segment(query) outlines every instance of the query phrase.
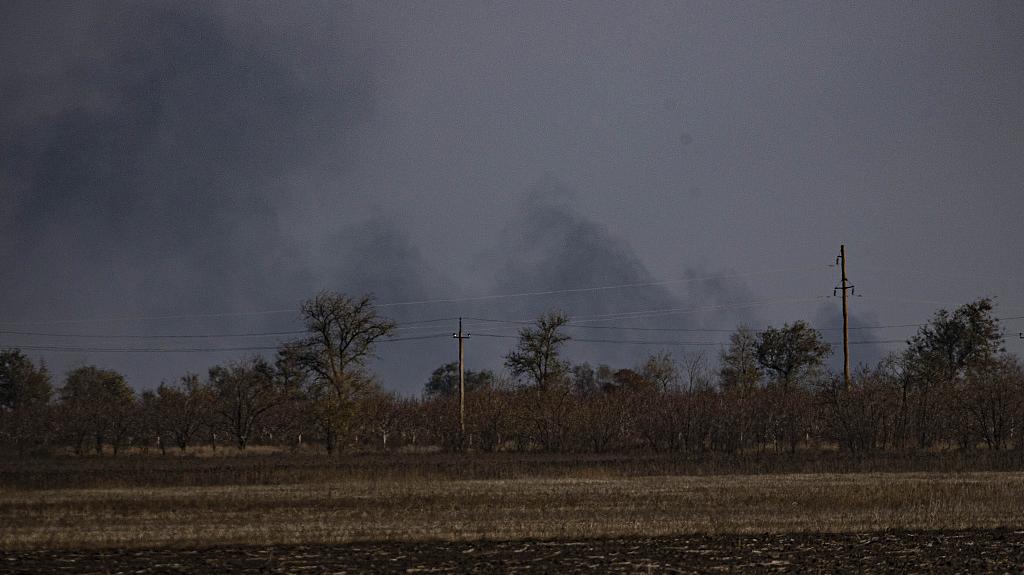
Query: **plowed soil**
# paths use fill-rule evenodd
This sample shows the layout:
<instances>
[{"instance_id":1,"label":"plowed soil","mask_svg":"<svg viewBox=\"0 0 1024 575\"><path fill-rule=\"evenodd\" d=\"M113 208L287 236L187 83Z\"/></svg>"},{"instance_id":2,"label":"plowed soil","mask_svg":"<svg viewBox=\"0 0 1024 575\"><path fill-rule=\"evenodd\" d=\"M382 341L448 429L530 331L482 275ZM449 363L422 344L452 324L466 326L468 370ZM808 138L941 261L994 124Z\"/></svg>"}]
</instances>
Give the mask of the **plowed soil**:
<instances>
[{"instance_id":1,"label":"plowed soil","mask_svg":"<svg viewBox=\"0 0 1024 575\"><path fill-rule=\"evenodd\" d=\"M28 551L10 553L0 551L0 571L8 573L381 573L547 572L568 573L614 572L628 573L643 572L696 573L729 571L758 572L828 572L1011 573L1024 571L1024 530L970 530L966 531L688 536L648 538L616 538L566 541L390 542L335 545L231 546L196 549L167 549Z\"/></svg>"}]
</instances>

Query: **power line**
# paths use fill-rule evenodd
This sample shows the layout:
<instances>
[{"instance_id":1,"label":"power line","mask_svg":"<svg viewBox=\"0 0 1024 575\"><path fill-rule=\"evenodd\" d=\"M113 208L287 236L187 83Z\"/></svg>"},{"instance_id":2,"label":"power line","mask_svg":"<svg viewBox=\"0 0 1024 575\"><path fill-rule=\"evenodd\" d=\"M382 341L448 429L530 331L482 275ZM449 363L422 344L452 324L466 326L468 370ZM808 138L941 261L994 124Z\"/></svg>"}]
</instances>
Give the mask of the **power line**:
<instances>
[{"instance_id":1,"label":"power line","mask_svg":"<svg viewBox=\"0 0 1024 575\"><path fill-rule=\"evenodd\" d=\"M687 346L724 346L730 343L726 341L719 341L709 342L701 341L697 342L668 340L644 340L610 339L572 338L566 342L626 344L639 345ZM905 343L905 340L862 340L860 341L850 341L849 345L867 345L882 344ZM518 339L518 335L492 334L475 334L479 337L486 337L508 339ZM843 342L827 342L832 345L839 345Z\"/></svg>"},{"instance_id":2,"label":"power line","mask_svg":"<svg viewBox=\"0 0 1024 575\"><path fill-rule=\"evenodd\" d=\"M730 303L711 306L691 308L667 308L648 310L637 310L625 312L584 316L578 316L566 326L582 327L580 323L612 321L617 320L639 319L669 315L681 315L685 314L748 308L764 305L783 303L797 303L819 301L829 298L827 296L817 296L808 298L782 298ZM505 320L485 318L464 318L484 322L505 323L527 325L535 324L535 320ZM476 331L494 331L504 328L496 327L494 328L484 328Z\"/></svg>"},{"instance_id":3,"label":"power line","mask_svg":"<svg viewBox=\"0 0 1024 575\"><path fill-rule=\"evenodd\" d=\"M11 335L71 338L108 339L188 339L211 338L254 337L275 336L296 335L309 333L304 330L272 332L256 332L209 334L155 334L151 335L135 334L115 335L111 334L55 333L5 330L0 330L0 334Z\"/></svg>"},{"instance_id":4,"label":"power line","mask_svg":"<svg viewBox=\"0 0 1024 575\"><path fill-rule=\"evenodd\" d=\"M578 317L573 321L577 324L582 323L609 321L620 319L655 317L667 315L681 315L685 314L748 308L781 303L804 303L824 300L829 296L817 296L808 298L783 298L745 302L729 303L711 306L694 308L668 308L652 310L604 314Z\"/></svg>"},{"instance_id":5,"label":"power line","mask_svg":"<svg viewBox=\"0 0 1024 575\"><path fill-rule=\"evenodd\" d=\"M816 296L804 298L781 298L729 303L710 306L690 308L665 308L649 310L641 310L582 316L575 317L568 325L576 326L581 323L612 321L619 319L637 319L670 315L681 315L685 314L748 308L781 303L804 303L828 299L829 296ZM485 318L465 318L480 321L484 321L529 324L533 324L534 320L496 320Z\"/></svg>"},{"instance_id":6,"label":"power line","mask_svg":"<svg viewBox=\"0 0 1024 575\"><path fill-rule=\"evenodd\" d=\"M39 337L85 338L94 339L200 339L246 337L281 336L309 334L308 330L298 330L267 332L247 332L200 334L107 334L85 333L62 333L27 331L9 330L0 330L0 335L17 335ZM427 324L453 320L458 318L431 318L433 319L409 321L396 328L398 330L434 329L434 327Z\"/></svg>"},{"instance_id":7,"label":"power line","mask_svg":"<svg viewBox=\"0 0 1024 575\"><path fill-rule=\"evenodd\" d=\"M214 347L176 348L161 348L157 347L145 348L122 348L75 346L25 345L8 346L23 350L38 351L105 353L206 353L252 351L275 351L280 349L280 345L270 346ZM434 339L448 337L448 333L417 336L403 337L378 340L382 344L418 340Z\"/></svg>"},{"instance_id":8,"label":"power line","mask_svg":"<svg viewBox=\"0 0 1024 575\"><path fill-rule=\"evenodd\" d=\"M988 281L1005 281L1005 277L972 273L963 275L959 274L945 272L937 273L918 268L904 267L896 267L882 266L870 263L858 264L858 269L873 271L893 272L905 277L907 273L928 276L934 278L941 278L963 280L963 279L976 280L982 279Z\"/></svg>"},{"instance_id":9,"label":"power line","mask_svg":"<svg viewBox=\"0 0 1024 575\"><path fill-rule=\"evenodd\" d=\"M389 307L482 301L501 299L591 292L667 285L781 273L793 273L827 269L827 265L799 268L779 268L759 271L653 281L578 287L574 288L543 290L453 298L427 299L376 303L375 307ZM155 315L145 316L129 316L109 318L53 320L45 321L0 322L0 325L45 325L134 321L148 321L178 319L195 319L225 317L236 317L283 314L289 313L298 314L298 308L285 308L251 311Z\"/></svg>"},{"instance_id":10,"label":"power line","mask_svg":"<svg viewBox=\"0 0 1024 575\"><path fill-rule=\"evenodd\" d=\"M866 300L879 301L883 301L899 303L904 303L919 304L937 306L944 306L955 307L961 304L958 303L936 300L932 300L909 298L898 298L875 296L856 296Z\"/></svg>"},{"instance_id":11,"label":"power line","mask_svg":"<svg viewBox=\"0 0 1024 575\"><path fill-rule=\"evenodd\" d=\"M285 336L308 334L307 330L299 330L268 332L245 332L202 334L114 334L41 332L12 330L0 330L0 335L15 335L37 337L77 338L90 339L204 339ZM578 329L624 331L677 333L733 333L737 329L648 327L635 326L593 325L581 325L571 322L564 327ZM446 321L456 321L457 316L404 322L395 329L402 331L433 328L428 324ZM926 322L859 326L850 326L849 330L872 330L922 327L930 324ZM517 325L533 325L535 321L474 317L466 317L469 321ZM1024 316L1008 316L996 318L1001 321L1022 320ZM815 328L819 331L839 331L843 328L826 328ZM709 311L718 308L702 308ZM397 340L391 339L386 341L400 341L408 338ZM762 330L753 330L759 334Z\"/></svg>"},{"instance_id":12,"label":"power line","mask_svg":"<svg viewBox=\"0 0 1024 575\"><path fill-rule=\"evenodd\" d=\"M577 338L570 338L567 342L602 343L635 344L652 345L709 346L717 346L726 344L728 342L692 342L670 341L648 340L601 339ZM518 339L517 335L489 334L476 334L481 337L506 338Z\"/></svg>"},{"instance_id":13,"label":"power line","mask_svg":"<svg viewBox=\"0 0 1024 575\"><path fill-rule=\"evenodd\" d=\"M293 313L298 314L299 310L294 308L284 309L238 312L204 313L140 316L129 316L105 318L53 320L41 321L34 321L0 322L0 325L50 325L96 323L110 323L134 321L146 321L180 319L193 319L227 317L236 317Z\"/></svg>"},{"instance_id":14,"label":"power line","mask_svg":"<svg viewBox=\"0 0 1024 575\"><path fill-rule=\"evenodd\" d=\"M576 325L571 321L563 326L567 328L599 330L666 332L731 333L735 332L737 328L664 328L629 326L583 325ZM849 330L869 330L898 328L919 327L929 325L926 323L909 323L905 324L872 325L864 326L850 326ZM497 319L493 318L465 318L475 321L524 325L533 325L535 321ZM840 331L844 328L814 328L820 331ZM1024 315L1018 318L998 318L1002 320L1013 319L1024 319ZM755 334L762 331L763 330L754 330Z\"/></svg>"},{"instance_id":15,"label":"power line","mask_svg":"<svg viewBox=\"0 0 1024 575\"><path fill-rule=\"evenodd\" d=\"M445 332L443 333L439 333L417 336L409 336L385 339L379 340L379 343L387 343L420 340L444 338L451 336L449 332Z\"/></svg>"},{"instance_id":16,"label":"power line","mask_svg":"<svg viewBox=\"0 0 1024 575\"><path fill-rule=\"evenodd\" d=\"M573 288L531 291L456 298L427 299L402 302L393 302L378 304L378 307L384 307L414 305L446 303L458 303L499 299L591 292L657 286L705 281L781 273L789 273L813 271L827 269L826 265L800 268L781 268L760 271L675 279L632 283L614 284Z\"/></svg>"},{"instance_id":17,"label":"power line","mask_svg":"<svg viewBox=\"0 0 1024 575\"><path fill-rule=\"evenodd\" d=\"M436 329L436 326L426 324L441 322L457 321L459 317L447 317L445 318L437 318L430 320L424 320L409 322L404 322L398 323L395 329L397 331L410 331L426 329Z\"/></svg>"},{"instance_id":18,"label":"power line","mask_svg":"<svg viewBox=\"0 0 1024 575\"><path fill-rule=\"evenodd\" d=\"M33 345L23 346L14 346L20 350L39 351L94 353L204 353L278 350L279 346L256 346L209 348L110 348L98 347Z\"/></svg>"},{"instance_id":19,"label":"power line","mask_svg":"<svg viewBox=\"0 0 1024 575\"><path fill-rule=\"evenodd\" d=\"M678 332L689 333L693 332L698 333L733 333L736 329L719 329L697 328L666 328L644 327L622 326L592 325L574 325L570 323L564 327L570 328L596 330L634 331L649 332Z\"/></svg>"},{"instance_id":20,"label":"power line","mask_svg":"<svg viewBox=\"0 0 1024 575\"><path fill-rule=\"evenodd\" d=\"M578 329L672 333L732 333L735 329L654 327L602 325L581 325L587 322L600 322L651 318L660 316L744 308L780 303L796 303L822 300L829 296L821 296L810 298L786 298L730 303L712 306L689 308L670 308L650 310L638 310L586 316L579 316L566 325L567 328ZM204 334L121 334L65 333L12 330L0 330L0 335L16 335L34 337L81 338L92 339L201 339L291 336L305 334L305 330L254 332L239 332ZM12 346L28 350L52 351L177 353L188 352L257 351L278 349L270 346L238 346L211 348L202 347L188 348L124 348L48 345ZM457 320L457 317L436 317L427 319L407 321L395 329L405 330L431 329L433 323ZM850 330L864 330L921 327L929 323L906 323L868 326L851 326ZM476 317L466 317L471 321L490 323L522 325L532 325L535 321ZM576 341L592 341L596 343L659 343L646 340L599 339L586 340L576 337ZM395 342L433 338L439 336L431 334L423 336L408 336L383 340L381 342ZM663 342L667 344L679 344L708 345L712 342ZM995 318L1002 321L1021 320L1023 315ZM868 342L854 342L859 344L872 343L896 343L900 340L880 340ZM928 300L906 300L894 298L870 298L924 303ZM483 332L504 329L497 327L478 330L478 335L487 336ZM836 331L842 328L820 328L819 331Z\"/></svg>"},{"instance_id":21,"label":"power line","mask_svg":"<svg viewBox=\"0 0 1024 575\"><path fill-rule=\"evenodd\" d=\"M28 351L43 351L89 353L209 353L251 351L275 351L280 349L280 345L270 346L201 347L187 348L126 348L42 345L13 345L6 346ZM689 341L667 340L614 339L606 338L571 338L569 342L637 345L686 346L727 346L729 341ZM380 340L380 344L446 338L451 336L447 332L427 335L403 337ZM885 340L869 340L849 341L849 345L869 345L902 344L907 342L903 339L889 339ZM485 337L505 339L518 339L519 335L503 334L476 333L477 337ZM842 341L828 341L832 345L840 345Z\"/></svg>"}]
</instances>

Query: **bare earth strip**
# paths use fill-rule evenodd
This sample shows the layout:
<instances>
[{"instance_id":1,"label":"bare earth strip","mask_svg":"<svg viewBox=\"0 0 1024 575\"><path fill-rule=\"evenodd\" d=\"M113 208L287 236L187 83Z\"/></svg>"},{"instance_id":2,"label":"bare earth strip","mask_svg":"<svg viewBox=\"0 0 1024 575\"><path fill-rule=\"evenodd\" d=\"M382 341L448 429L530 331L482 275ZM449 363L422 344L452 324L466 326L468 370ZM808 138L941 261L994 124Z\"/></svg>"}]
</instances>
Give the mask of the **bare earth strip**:
<instances>
[{"instance_id":1,"label":"bare earth strip","mask_svg":"<svg viewBox=\"0 0 1024 575\"><path fill-rule=\"evenodd\" d=\"M570 541L393 542L334 545L244 546L191 549L105 550L0 552L0 570L11 574L32 573L367 573L510 573L533 572L572 573L614 572L625 573L789 572L930 573L1018 573L1024 565L1024 531L976 530L953 532L891 532L876 534L815 534L697 535L653 538L613 538Z\"/></svg>"},{"instance_id":2,"label":"bare earth strip","mask_svg":"<svg viewBox=\"0 0 1024 575\"><path fill-rule=\"evenodd\" d=\"M8 489L0 490L0 547L8 552L37 549L110 549L201 548L244 545L308 545L365 542L559 540L729 534L853 533L927 530L1024 529L1024 473L965 473L961 474L906 474L788 475L564 479L470 480L413 479L372 481L367 479L303 485L30 490Z\"/></svg>"}]
</instances>

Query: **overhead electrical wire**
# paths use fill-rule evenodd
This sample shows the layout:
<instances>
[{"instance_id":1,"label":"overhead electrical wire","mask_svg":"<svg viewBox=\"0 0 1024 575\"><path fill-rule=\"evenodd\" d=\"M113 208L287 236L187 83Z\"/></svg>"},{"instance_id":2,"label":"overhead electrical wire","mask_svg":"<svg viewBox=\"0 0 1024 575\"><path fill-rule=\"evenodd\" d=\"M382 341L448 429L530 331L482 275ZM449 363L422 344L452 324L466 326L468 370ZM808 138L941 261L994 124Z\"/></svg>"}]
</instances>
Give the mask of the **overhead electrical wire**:
<instances>
[{"instance_id":1,"label":"overhead electrical wire","mask_svg":"<svg viewBox=\"0 0 1024 575\"><path fill-rule=\"evenodd\" d=\"M694 308L665 308L649 310L640 310L603 314L579 316L573 317L569 325L575 325L583 323L610 321L621 319L626 319L656 317L668 315L681 315L685 314L748 308L781 303L804 303L825 300L832 296L816 296L805 298L782 298L730 303ZM510 323L533 324L534 320L493 320L486 318L470 318L465 318L480 321L502 321Z\"/></svg>"},{"instance_id":2,"label":"overhead electrical wire","mask_svg":"<svg viewBox=\"0 0 1024 575\"><path fill-rule=\"evenodd\" d=\"M729 344L725 341L707 342L702 341L698 342L694 342L670 340L643 340L609 339L575 338L571 338L565 342L630 344L643 345L684 346L724 346ZM864 340L848 342L852 345L887 344L898 343L905 343L905 340ZM518 339L517 335L493 334L477 334L481 337L486 337L508 339ZM841 345L843 342L826 342L832 345Z\"/></svg>"},{"instance_id":3,"label":"overhead electrical wire","mask_svg":"<svg viewBox=\"0 0 1024 575\"><path fill-rule=\"evenodd\" d=\"M29 331L0 330L0 334L11 335L71 338L106 339L191 339L214 338L259 337L308 334L306 330L270 332L256 332L209 334L121 334L63 333L33 332Z\"/></svg>"},{"instance_id":4,"label":"overhead electrical wire","mask_svg":"<svg viewBox=\"0 0 1024 575\"><path fill-rule=\"evenodd\" d=\"M24 346L14 346L21 350L38 351L79 352L118 353L206 353L252 351L274 351L279 350L281 345L288 343L282 341L280 345L270 346L213 347L181 348L161 348L157 347L145 348L123 348L72 346L30 345ZM445 338L449 337L448 333L417 336L382 339L377 342L382 344L418 340Z\"/></svg>"},{"instance_id":5,"label":"overhead electrical wire","mask_svg":"<svg viewBox=\"0 0 1024 575\"><path fill-rule=\"evenodd\" d=\"M272 331L268 332L245 332L202 334L107 334L85 333L62 333L10 330L0 330L0 335L14 335L48 337L103 339L209 339L220 338L282 336L309 334L307 330ZM397 330L430 329L434 326L416 324L436 323L442 321L453 321L459 319L456 317L448 317L404 322L395 329Z\"/></svg>"},{"instance_id":6,"label":"overhead electrical wire","mask_svg":"<svg viewBox=\"0 0 1024 575\"><path fill-rule=\"evenodd\" d=\"M136 321L187 319L230 317L236 317L293 313L298 314L299 310L294 308L285 309L237 312L202 313L144 316L128 316L104 318L72 319L36 321L10 321L0 322L0 325L49 325L72 324L103 323L110 323Z\"/></svg>"},{"instance_id":7,"label":"overhead electrical wire","mask_svg":"<svg viewBox=\"0 0 1024 575\"><path fill-rule=\"evenodd\" d=\"M878 271L897 274L902 277L908 274L923 275L936 278L941 278L963 280L1005 281L1006 277L974 273L960 274L945 272L935 272L907 266L896 267L882 266L866 262L862 262L857 264L858 272L862 270L871 271Z\"/></svg>"},{"instance_id":8,"label":"overhead electrical wire","mask_svg":"<svg viewBox=\"0 0 1024 575\"><path fill-rule=\"evenodd\" d=\"M627 331L658 332L684 332L707 333L735 333L736 328L727 329L711 328L680 328L658 327L622 326L600 325L577 325L571 321L563 326L569 328L600 330ZM848 330L866 330L917 327L929 325L925 323L909 323L905 324L873 325L869 326L850 326ZM520 325L534 325L537 321L508 320L485 318L463 318L475 321L502 323ZM814 328L818 331L843 331L841 327L834 328ZM1018 319L1016 318L1000 318L1004 319ZM758 332L764 330L752 330Z\"/></svg>"},{"instance_id":9,"label":"overhead electrical wire","mask_svg":"<svg viewBox=\"0 0 1024 575\"><path fill-rule=\"evenodd\" d=\"M277 346L256 346L209 348L117 348L70 346L29 345L16 347L21 350L88 353L205 353L251 351L267 351L281 349Z\"/></svg>"},{"instance_id":10,"label":"overhead electrical wire","mask_svg":"<svg viewBox=\"0 0 1024 575\"><path fill-rule=\"evenodd\" d=\"M685 314L748 308L783 303L805 303L827 299L831 296L819 296L807 298L782 298L745 302L729 303L703 307L691 308L667 308L652 310L645 310L583 316L579 316L574 319L574 323L586 323L608 321L619 319L624 319L654 317L669 315L681 315Z\"/></svg>"},{"instance_id":11,"label":"overhead electrical wire","mask_svg":"<svg viewBox=\"0 0 1024 575\"><path fill-rule=\"evenodd\" d=\"M732 333L735 329L654 327L610 325L582 325L590 323L637 320L664 316L748 308L779 303L802 303L825 300L832 296L819 296L807 298L782 298L729 303L695 308L667 308L578 316L572 318L564 327L571 329L581 329L672 333ZM379 303L376 307L408 306L426 304L483 301L496 299L593 292L608 290L646 287L776 273L827 269L833 266L817 266L805 268L791 268L668 280L500 294L460 298L430 299ZM173 339L215 339L294 336L309 333L305 330L213 333L209 334L127 334L59 333L44 331L0 330L0 335L95 339L135 339L150 340ZM14 346L28 350L55 351L145 353L172 353L276 350L277 346L243 346L174 348L154 347L138 348L47 345ZM67 320L36 322L0 322L0 325L36 325L91 322L226 317L286 313L296 313L295 308L246 312L231 312L130 317L89 320ZM534 325L536 320L518 320L472 317L463 317L470 322L506 324L494 327L471 326L479 337L515 338L519 336L485 333L507 329L509 325ZM722 345L722 342L688 342L645 340L573 338L576 342L657 345ZM395 331L408 331L433 328L430 324L461 319L454 316L400 322ZM864 299L936 305L956 305L941 301L868 296ZM870 326L850 326L850 330L865 330L922 327L928 323L908 323ZM449 336L444 334L382 338L381 343L431 339ZM855 341L850 344L901 343L906 340L878 340L874 341ZM1011 316L996 319L1005 320L1024 320L1024 316ZM819 328L819 331L838 331L843 328Z\"/></svg>"},{"instance_id":12,"label":"overhead electrical wire","mask_svg":"<svg viewBox=\"0 0 1024 575\"><path fill-rule=\"evenodd\" d=\"M208 334L119 334L63 333L0 330L0 335L17 335L35 337L45 337L103 339L203 339L282 336L308 334L306 330ZM217 348L106 348L79 346L37 345L14 346L25 350L124 352L254 351L277 349L273 346L241 346ZM637 326L577 325L574 319L563 327L579 329L675 333L733 333L735 329L646 327ZM459 320L457 316L407 322L396 329L430 329L431 325L417 325ZM536 321L472 317L464 317L467 321L513 325L533 325ZM868 326L852 326L850 330L867 330L928 326L927 322ZM385 342L427 339L446 337L447 333L420 336L405 336L380 340ZM706 311L739 305L748 306L757 303L770 303L783 300L764 300L760 302L750 302L703 308L692 308L685 311ZM483 337L519 337L515 335L492 335L484 332L508 329L503 327L475 329L476 335ZM634 343L659 343L651 340L592 340L574 337L575 341ZM606 314L598 316L583 316L592 319L615 319L622 314ZM632 314L646 314L638 317L648 317L653 311L623 312L631 315L623 319L632 319ZM906 340L879 340L875 342L851 342L851 344L866 343L894 343ZM1024 320L1024 316L1008 316L996 319L1003 320ZM820 331L839 331L843 328L816 328ZM700 345L719 345L715 342L704 342ZM698 345L692 342L674 342L676 343ZM410 323L415 325L411 327L404 327Z\"/></svg>"},{"instance_id":13,"label":"overhead electrical wire","mask_svg":"<svg viewBox=\"0 0 1024 575\"><path fill-rule=\"evenodd\" d=\"M274 332L251 332L200 334L113 334L40 332L11 330L0 330L0 335L16 335L38 337L80 338L93 339L217 339L298 335L308 334L307 330L278 331ZM563 327L580 329L620 331L702 333L733 333L737 329L648 327L634 326L579 325L571 321ZM395 330L430 329L429 325L408 325L416 324L434 323L444 321L456 321L461 318L454 317L438 318L401 323ZM894 324L859 326L849 326L849 331L924 327L929 323ZM524 325L534 325L537 321L473 317L463 317L466 321L477 322ZM1006 321L1024 319L1024 316L1008 316L995 319ZM814 328L818 331L843 331L840 327ZM764 330L753 330L759 332Z\"/></svg>"},{"instance_id":14,"label":"overhead electrical wire","mask_svg":"<svg viewBox=\"0 0 1024 575\"><path fill-rule=\"evenodd\" d=\"M816 301L826 299L831 296L817 296L809 298L785 298L733 303L693 308L668 308L649 310L639 310L609 314L582 316L576 316L567 326L577 326L581 323L611 321L622 319L639 319L663 316L747 308L780 303L796 303ZM527 325L535 324L535 320L494 320L487 318L476 318L464 317L463 319L487 322L503 322ZM500 327L478 329L475 331L494 331L506 328Z\"/></svg>"},{"instance_id":15,"label":"overhead electrical wire","mask_svg":"<svg viewBox=\"0 0 1024 575\"><path fill-rule=\"evenodd\" d=\"M830 296L818 296L810 298L787 298L751 301L692 308L672 308L649 310L638 310L608 314L581 316L573 320L573 323L601 321L610 321L616 319L640 318L724 310L746 308L779 303L794 303L823 300ZM206 338L250 337L280 335L295 335L307 332L299 330L276 332L230 333L220 334L162 334L158 335L142 334L134 334L120 335L114 334L34 332L17 330L0 330L0 334L35 336L66 337L125 339ZM451 316L404 322L396 329L422 329L408 326L458 320L458 316ZM484 318L465 317L464 319L475 321L513 322L515 320L491 320ZM522 324L532 324L532 321L522 320Z\"/></svg>"},{"instance_id":16,"label":"overhead electrical wire","mask_svg":"<svg viewBox=\"0 0 1024 575\"><path fill-rule=\"evenodd\" d=\"M469 302L513 298L591 292L667 285L781 273L795 273L828 269L829 265L797 268L780 268L758 271L654 281L603 285L572 288L530 291L452 298L427 299L376 303L375 308ZM3 321L0 325L45 325L134 321L213 318L220 317L237 317L293 313L298 314L300 309L294 308L249 311L157 315L145 316L128 316L109 318L77 319L37 321Z\"/></svg>"},{"instance_id":17,"label":"overhead electrical wire","mask_svg":"<svg viewBox=\"0 0 1024 575\"><path fill-rule=\"evenodd\" d=\"M381 303L377 307L385 307L445 303L457 303L501 299L591 292L667 285L762 275L768 275L778 273L790 273L814 271L827 269L831 266L820 265L811 267L797 268L781 268L769 270L677 279L583 287L534 291L455 298L447 298L416 300L412 301Z\"/></svg>"}]
</instances>

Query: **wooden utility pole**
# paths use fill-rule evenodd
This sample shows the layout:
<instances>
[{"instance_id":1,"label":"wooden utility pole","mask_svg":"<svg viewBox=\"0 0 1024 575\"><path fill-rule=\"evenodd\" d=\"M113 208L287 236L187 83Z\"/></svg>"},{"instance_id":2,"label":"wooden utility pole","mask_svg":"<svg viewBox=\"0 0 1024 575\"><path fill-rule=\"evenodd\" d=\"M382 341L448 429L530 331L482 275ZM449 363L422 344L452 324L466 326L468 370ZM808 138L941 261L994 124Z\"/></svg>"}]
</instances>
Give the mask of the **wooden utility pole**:
<instances>
[{"instance_id":1,"label":"wooden utility pole","mask_svg":"<svg viewBox=\"0 0 1024 575\"><path fill-rule=\"evenodd\" d=\"M460 444L464 445L465 435L465 380L464 357L464 341L470 337L470 334L463 334L462 318L460 316L458 332L453 334L453 338L458 339L459 375L459 398L460 420Z\"/></svg>"},{"instance_id":2,"label":"wooden utility pole","mask_svg":"<svg viewBox=\"0 0 1024 575\"><path fill-rule=\"evenodd\" d=\"M841 245L840 252L836 263L840 265L841 277L841 284L834 289L834 291L841 291L842 295L843 329L844 374L844 383L848 392L851 388L850 361L849 351L848 320L848 298L847 291L853 292L854 286L848 285L848 279L846 275L846 266L845 245Z\"/></svg>"}]
</instances>

